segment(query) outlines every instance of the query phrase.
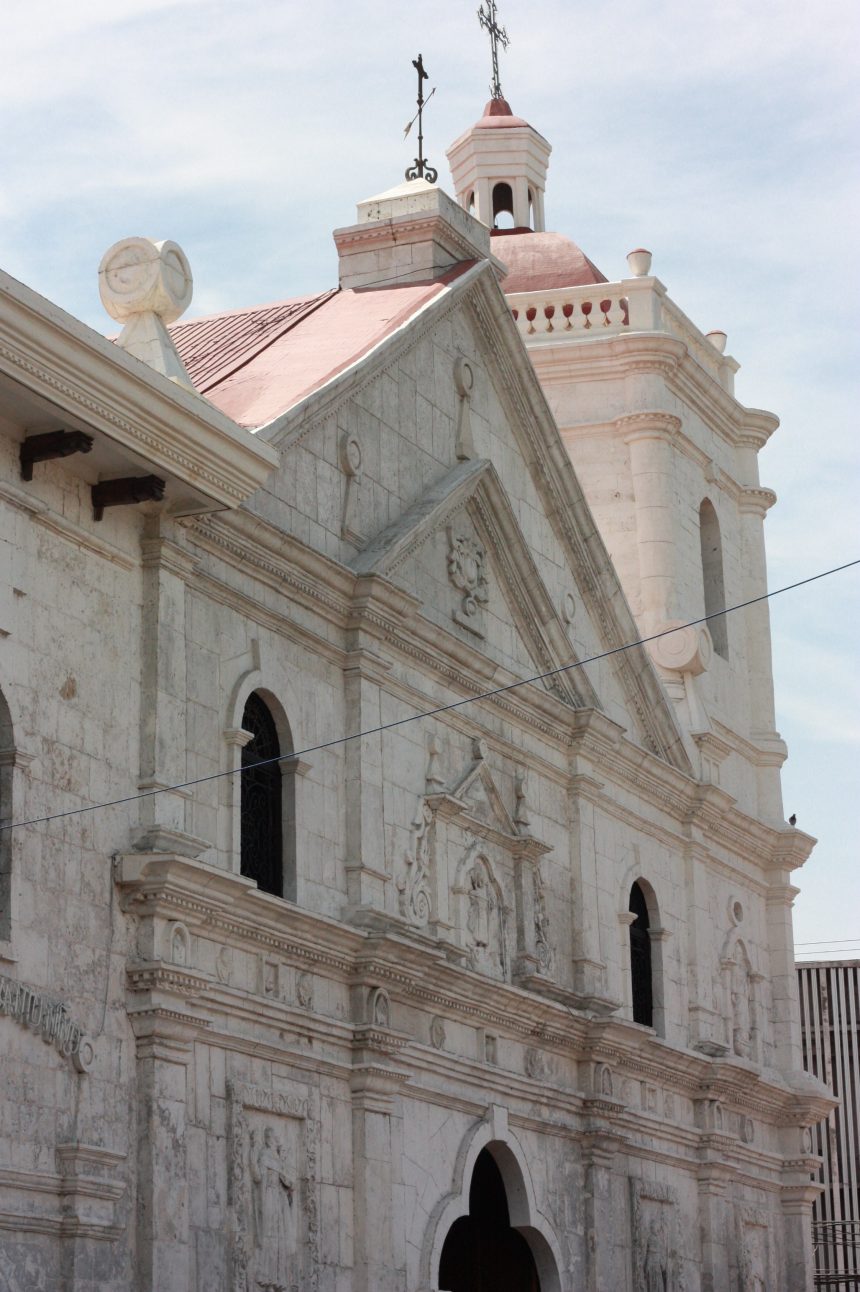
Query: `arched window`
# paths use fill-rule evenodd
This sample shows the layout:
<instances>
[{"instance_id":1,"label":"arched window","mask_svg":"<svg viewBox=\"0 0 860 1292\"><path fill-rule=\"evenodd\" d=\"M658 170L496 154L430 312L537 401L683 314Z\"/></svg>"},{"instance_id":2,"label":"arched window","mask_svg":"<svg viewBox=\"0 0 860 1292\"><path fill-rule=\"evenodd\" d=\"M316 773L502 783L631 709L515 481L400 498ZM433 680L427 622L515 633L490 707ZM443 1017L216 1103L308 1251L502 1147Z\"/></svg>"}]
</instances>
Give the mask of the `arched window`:
<instances>
[{"instance_id":1,"label":"arched window","mask_svg":"<svg viewBox=\"0 0 860 1292\"><path fill-rule=\"evenodd\" d=\"M705 615L717 617L708 619L708 626L716 653L726 660L729 656L727 627L725 615L725 595L720 527L716 511L708 498L701 503L699 514L701 557L704 593Z\"/></svg>"},{"instance_id":2,"label":"arched window","mask_svg":"<svg viewBox=\"0 0 860 1292\"><path fill-rule=\"evenodd\" d=\"M0 822L6 823L12 819L12 784L15 753L11 716L4 697L0 691ZM0 835L0 942L11 940L12 931L11 831L3 831Z\"/></svg>"},{"instance_id":3,"label":"arched window","mask_svg":"<svg viewBox=\"0 0 860 1292\"><path fill-rule=\"evenodd\" d=\"M252 733L252 738L242 750L241 799L241 874L256 881L260 890L280 896L284 896L283 853L283 783L281 763L265 761L280 758L281 752L276 725L269 709L258 693L252 693L246 702L242 720L243 729ZM253 766L264 761L265 766Z\"/></svg>"},{"instance_id":4,"label":"arched window","mask_svg":"<svg viewBox=\"0 0 860 1292\"><path fill-rule=\"evenodd\" d=\"M649 914L644 892L638 883L633 883L631 890L628 910L636 917L629 927L632 990L633 1018L635 1022L650 1027L654 1025L652 957Z\"/></svg>"},{"instance_id":5,"label":"arched window","mask_svg":"<svg viewBox=\"0 0 860 1292\"><path fill-rule=\"evenodd\" d=\"M510 228L514 226L514 203L512 187L509 183L503 181L496 184L493 189L492 200L493 227L500 228Z\"/></svg>"}]
</instances>

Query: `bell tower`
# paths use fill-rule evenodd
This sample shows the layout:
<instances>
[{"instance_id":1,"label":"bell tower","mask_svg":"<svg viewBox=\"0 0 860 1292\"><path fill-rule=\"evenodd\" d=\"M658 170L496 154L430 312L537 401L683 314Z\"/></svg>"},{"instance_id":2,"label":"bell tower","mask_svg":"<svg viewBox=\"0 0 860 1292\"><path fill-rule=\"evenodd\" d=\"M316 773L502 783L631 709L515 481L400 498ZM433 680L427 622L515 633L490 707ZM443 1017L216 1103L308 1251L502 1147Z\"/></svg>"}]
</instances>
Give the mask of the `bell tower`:
<instances>
[{"instance_id":1,"label":"bell tower","mask_svg":"<svg viewBox=\"0 0 860 1292\"><path fill-rule=\"evenodd\" d=\"M478 11L479 22L489 35L492 60L491 97L480 120L453 144L447 153L457 198L461 206L491 229L544 232L544 195L550 148L548 142L522 118L514 116L502 92L499 70L499 49L506 49L509 43L506 29L499 24L495 0L485 0Z\"/></svg>"},{"instance_id":2,"label":"bell tower","mask_svg":"<svg viewBox=\"0 0 860 1292\"><path fill-rule=\"evenodd\" d=\"M522 118L515 116L505 98L495 96L486 105L483 116L453 144L447 153L457 199L461 206L490 228L511 228L541 232L545 230L544 199L547 172L551 147L545 138Z\"/></svg>"}]
</instances>

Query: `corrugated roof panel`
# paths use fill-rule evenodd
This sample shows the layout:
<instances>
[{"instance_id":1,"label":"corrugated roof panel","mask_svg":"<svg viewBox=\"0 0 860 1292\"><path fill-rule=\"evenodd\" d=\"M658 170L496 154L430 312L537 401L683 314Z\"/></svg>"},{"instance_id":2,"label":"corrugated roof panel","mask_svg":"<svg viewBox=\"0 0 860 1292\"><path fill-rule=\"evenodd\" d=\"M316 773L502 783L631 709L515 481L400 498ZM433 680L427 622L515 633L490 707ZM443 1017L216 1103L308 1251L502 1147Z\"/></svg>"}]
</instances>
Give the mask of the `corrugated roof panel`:
<instances>
[{"instance_id":1,"label":"corrugated roof panel","mask_svg":"<svg viewBox=\"0 0 860 1292\"><path fill-rule=\"evenodd\" d=\"M178 323L169 328L170 335L198 391L205 393L243 366L335 294L333 289L315 295Z\"/></svg>"}]
</instances>

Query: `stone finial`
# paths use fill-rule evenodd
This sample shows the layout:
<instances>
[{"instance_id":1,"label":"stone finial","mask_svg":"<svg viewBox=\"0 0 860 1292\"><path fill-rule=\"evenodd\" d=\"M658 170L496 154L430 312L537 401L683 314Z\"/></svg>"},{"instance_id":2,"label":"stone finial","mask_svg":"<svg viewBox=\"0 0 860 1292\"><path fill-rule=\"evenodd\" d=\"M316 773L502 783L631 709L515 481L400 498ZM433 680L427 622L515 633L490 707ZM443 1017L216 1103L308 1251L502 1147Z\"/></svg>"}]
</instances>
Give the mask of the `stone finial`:
<instances>
[{"instance_id":1,"label":"stone finial","mask_svg":"<svg viewBox=\"0 0 860 1292\"><path fill-rule=\"evenodd\" d=\"M650 272L652 260L652 253L644 248L636 248L626 256L631 275L634 277L647 277Z\"/></svg>"},{"instance_id":2,"label":"stone finial","mask_svg":"<svg viewBox=\"0 0 860 1292\"><path fill-rule=\"evenodd\" d=\"M193 390L193 384L167 331L166 325L179 319L192 300L193 280L188 260L180 247L172 241L157 241L141 237L129 237L116 243L103 255L99 268L99 290L102 303L110 316L125 325L116 342L120 347L178 384Z\"/></svg>"},{"instance_id":3,"label":"stone finial","mask_svg":"<svg viewBox=\"0 0 860 1292\"><path fill-rule=\"evenodd\" d=\"M727 334L721 330L713 330L706 333L706 338L717 351L721 354L725 353L727 341Z\"/></svg>"}]
</instances>

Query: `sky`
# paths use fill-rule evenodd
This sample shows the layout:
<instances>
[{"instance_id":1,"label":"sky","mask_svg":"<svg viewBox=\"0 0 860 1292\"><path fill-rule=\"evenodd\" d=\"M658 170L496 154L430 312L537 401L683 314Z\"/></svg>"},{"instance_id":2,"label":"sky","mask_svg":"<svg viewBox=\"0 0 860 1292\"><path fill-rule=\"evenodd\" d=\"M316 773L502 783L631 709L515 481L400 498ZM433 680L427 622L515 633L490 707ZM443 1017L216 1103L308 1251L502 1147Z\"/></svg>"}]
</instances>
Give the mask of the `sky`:
<instances>
[{"instance_id":1,"label":"sky","mask_svg":"<svg viewBox=\"0 0 860 1292\"><path fill-rule=\"evenodd\" d=\"M714 9L677 0L498 0L511 43L502 60L502 87L515 113L526 117L553 145L547 189L547 227L571 235L612 281L626 275L626 251L644 245L654 252L653 271L703 331L721 327L741 367L735 388L742 403L778 412L783 424L761 455L762 479L781 499L766 521L770 588L777 588L860 556L858 509L858 142L860 19L854 0L822 0L813 8L788 0L726 0ZM414 111L414 59L420 50L436 93L425 114L426 153L451 191L444 149L478 117L489 94L489 49L475 14L478 0L362 0L232 0L31 0L4 12L0 153L0 267L98 329L114 330L97 299L97 267L104 250L122 236L140 234L179 241L193 265L196 296L188 316L301 295L337 284L332 229L353 222L356 202L398 183L415 150L402 131ZM860 876L855 805L860 801L860 685L858 673L860 566L771 600L778 727L790 746L783 778L786 811L820 842L800 876L794 928L799 954L860 953Z\"/></svg>"}]
</instances>

